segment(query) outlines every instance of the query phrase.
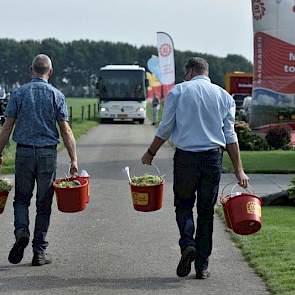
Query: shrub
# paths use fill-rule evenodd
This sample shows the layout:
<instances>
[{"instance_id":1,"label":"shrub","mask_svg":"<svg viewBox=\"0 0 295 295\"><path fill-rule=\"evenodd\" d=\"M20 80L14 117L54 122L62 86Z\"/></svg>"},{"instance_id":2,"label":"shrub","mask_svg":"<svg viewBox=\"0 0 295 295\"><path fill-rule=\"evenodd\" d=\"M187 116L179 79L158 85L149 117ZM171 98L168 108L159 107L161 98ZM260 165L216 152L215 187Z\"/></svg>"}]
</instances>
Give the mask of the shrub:
<instances>
[{"instance_id":1,"label":"shrub","mask_svg":"<svg viewBox=\"0 0 295 295\"><path fill-rule=\"evenodd\" d=\"M270 146L274 148L274 149L278 149L282 148L284 149L288 148L288 144L289 144L291 139L290 134L290 130L289 128L281 127L274 127L276 128L272 128L267 132L266 136L266 140Z\"/></svg>"},{"instance_id":2,"label":"shrub","mask_svg":"<svg viewBox=\"0 0 295 295\"><path fill-rule=\"evenodd\" d=\"M240 150L251 150L250 139L250 134L251 130L246 122L241 121L235 123L234 127L237 134L238 139L240 148Z\"/></svg>"},{"instance_id":3,"label":"shrub","mask_svg":"<svg viewBox=\"0 0 295 295\"><path fill-rule=\"evenodd\" d=\"M255 151L266 150L270 149L265 139L263 138L258 135L252 133L250 128L248 124L246 122L240 121L235 123L235 130L237 134L239 143L240 150Z\"/></svg>"}]
</instances>

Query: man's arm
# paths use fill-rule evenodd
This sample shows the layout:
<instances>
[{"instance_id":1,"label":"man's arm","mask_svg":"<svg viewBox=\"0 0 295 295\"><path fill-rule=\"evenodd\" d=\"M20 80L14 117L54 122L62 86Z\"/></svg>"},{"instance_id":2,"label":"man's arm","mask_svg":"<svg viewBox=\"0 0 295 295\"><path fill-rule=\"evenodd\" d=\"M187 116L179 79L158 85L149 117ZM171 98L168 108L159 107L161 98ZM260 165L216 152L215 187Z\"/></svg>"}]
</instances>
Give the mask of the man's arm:
<instances>
[{"instance_id":1,"label":"man's arm","mask_svg":"<svg viewBox=\"0 0 295 295\"><path fill-rule=\"evenodd\" d=\"M163 139L159 137L155 136L153 141L148 149L145 153L142 158L142 163L144 164L151 165L153 159L157 152L160 148L165 142L166 140Z\"/></svg>"},{"instance_id":2,"label":"man's arm","mask_svg":"<svg viewBox=\"0 0 295 295\"><path fill-rule=\"evenodd\" d=\"M63 141L69 155L71 161L70 174L72 175L76 175L78 171L78 166L76 148L76 144L74 136L70 127L67 121L58 121L58 123Z\"/></svg>"},{"instance_id":3,"label":"man's arm","mask_svg":"<svg viewBox=\"0 0 295 295\"><path fill-rule=\"evenodd\" d=\"M10 137L10 135L13 129L14 124L16 119L14 118L6 118L6 119L2 128L0 136L0 165L2 165L3 161L3 157L2 153L4 148L8 142Z\"/></svg>"},{"instance_id":4,"label":"man's arm","mask_svg":"<svg viewBox=\"0 0 295 295\"><path fill-rule=\"evenodd\" d=\"M234 169L235 174L239 182L239 185L245 188L248 186L249 179L245 173L244 172L240 155L238 140L234 127L235 119L235 113L236 109L235 102L231 96L227 93L225 94L228 96L229 102L229 110L225 118L224 119L224 125L223 129L226 141L226 149L232 162Z\"/></svg>"},{"instance_id":5,"label":"man's arm","mask_svg":"<svg viewBox=\"0 0 295 295\"><path fill-rule=\"evenodd\" d=\"M144 154L142 158L142 163L145 164L151 165L153 159L159 149L170 136L173 128L175 126L176 116L176 100L179 93L177 86L176 85L169 93L165 102L163 111L162 120L158 128L155 136L153 141L146 152Z\"/></svg>"},{"instance_id":6,"label":"man's arm","mask_svg":"<svg viewBox=\"0 0 295 295\"><path fill-rule=\"evenodd\" d=\"M232 162L234 169L235 174L238 180L240 185L245 188L248 186L249 179L247 175L244 172L241 159L240 156L240 152L238 143L236 142L237 143L226 144L226 149Z\"/></svg>"}]
</instances>

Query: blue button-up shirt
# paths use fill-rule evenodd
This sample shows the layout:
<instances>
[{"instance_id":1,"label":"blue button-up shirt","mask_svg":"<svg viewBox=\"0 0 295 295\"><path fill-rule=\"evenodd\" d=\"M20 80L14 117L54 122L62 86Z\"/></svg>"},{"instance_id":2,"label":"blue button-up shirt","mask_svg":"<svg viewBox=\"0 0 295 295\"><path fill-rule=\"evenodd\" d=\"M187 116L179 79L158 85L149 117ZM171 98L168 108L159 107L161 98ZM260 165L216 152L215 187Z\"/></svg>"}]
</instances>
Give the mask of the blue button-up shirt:
<instances>
[{"instance_id":1,"label":"blue button-up shirt","mask_svg":"<svg viewBox=\"0 0 295 295\"><path fill-rule=\"evenodd\" d=\"M217 85L213 84L207 76L199 75L190 80L176 85L170 92L165 102L162 120L155 135L165 140L171 136L171 140L176 147L183 150L196 152L210 150L228 144L237 142L237 136L234 130L235 112L235 103L232 97L222 88Z\"/></svg>"},{"instance_id":2,"label":"blue button-up shirt","mask_svg":"<svg viewBox=\"0 0 295 295\"><path fill-rule=\"evenodd\" d=\"M30 82L15 90L12 94L5 111L6 117L17 118L13 135L13 139L16 143L39 146L55 145L59 143L59 134L56 125L57 121L68 121L68 113L64 95L58 90L46 81L40 78L33 78Z\"/></svg>"}]
</instances>

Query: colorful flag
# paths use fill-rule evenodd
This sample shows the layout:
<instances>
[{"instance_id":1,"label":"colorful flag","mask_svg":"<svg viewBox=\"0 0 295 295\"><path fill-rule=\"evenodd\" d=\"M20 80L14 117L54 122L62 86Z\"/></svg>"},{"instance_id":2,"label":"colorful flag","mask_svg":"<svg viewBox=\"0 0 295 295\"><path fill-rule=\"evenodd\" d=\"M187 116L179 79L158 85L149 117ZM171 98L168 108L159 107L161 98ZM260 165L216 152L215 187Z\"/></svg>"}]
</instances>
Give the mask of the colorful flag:
<instances>
[{"instance_id":1,"label":"colorful flag","mask_svg":"<svg viewBox=\"0 0 295 295\"><path fill-rule=\"evenodd\" d=\"M167 33L161 32L157 32L157 44L159 61L160 69L160 79L161 83L163 86L163 94L165 97L167 93L170 89L175 83L175 71L174 52L174 48L172 39Z\"/></svg>"},{"instance_id":2,"label":"colorful flag","mask_svg":"<svg viewBox=\"0 0 295 295\"><path fill-rule=\"evenodd\" d=\"M152 56L147 62L147 66L150 72L155 75L157 79L161 81L161 76L160 69L159 60L158 56L152 55Z\"/></svg>"}]
</instances>

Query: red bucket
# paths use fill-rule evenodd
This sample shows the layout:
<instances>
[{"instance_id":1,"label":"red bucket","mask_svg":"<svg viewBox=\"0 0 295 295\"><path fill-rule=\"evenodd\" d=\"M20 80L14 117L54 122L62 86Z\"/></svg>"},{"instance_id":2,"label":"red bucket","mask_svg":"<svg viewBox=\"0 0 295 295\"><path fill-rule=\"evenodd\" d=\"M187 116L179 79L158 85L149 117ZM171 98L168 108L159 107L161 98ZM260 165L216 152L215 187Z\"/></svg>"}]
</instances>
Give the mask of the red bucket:
<instances>
[{"instance_id":1,"label":"red bucket","mask_svg":"<svg viewBox=\"0 0 295 295\"><path fill-rule=\"evenodd\" d=\"M224 214L225 222L227 226L227 227L231 229L232 228L231 225L228 214L227 210L225 208L225 204L229 199L231 197L227 196L224 196L226 197L221 197L220 201L221 201L222 206L223 204L223 210Z\"/></svg>"},{"instance_id":2,"label":"red bucket","mask_svg":"<svg viewBox=\"0 0 295 295\"><path fill-rule=\"evenodd\" d=\"M87 200L89 200L88 195L88 180L83 178L84 179L70 178L66 178L64 179L58 179L54 181L53 185L56 195L58 209L62 212L70 213L77 212L81 211L85 209L87 205ZM80 186L68 188L62 188L58 186L59 183L63 181L74 180L77 179L81 184Z\"/></svg>"},{"instance_id":3,"label":"red bucket","mask_svg":"<svg viewBox=\"0 0 295 295\"><path fill-rule=\"evenodd\" d=\"M227 226L232 229L236 233L242 235L247 235L255 233L260 230L262 223L261 209L262 205L262 200L257 196L251 193L239 193L235 194L231 194L225 197L221 197L221 201Z\"/></svg>"},{"instance_id":4,"label":"red bucket","mask_svg":"<svg viewBox=\"0 0 295 295\"><path fill-rule=\"evenodd\" d=\"M88 204L90 200L90 183L89 181L90 177L88 176L78 176L76 179L80 181L82 179L86 179L88 181L87 188L87 199L86 203Z\"/></svg>"},{"instance_id":5,"label":"red bucket","mask_svg":"<svg viewBox=\"0 0 295 295\"><path fill-rule=\"evenodd\" d=\"M9 192L2 192L4 191L0 192L0 213L1 215L4 211L4 210L6 203Z\"/></svg>"},{"instance_id":6,"label":"red bucket","mask_svg":"<svg viewBox=\"0 0 295 295\"><path fill-rule=\"evenodd\" d=\"M140 211L147 212L154 211L158 210L162 208L163 198L163 181L161 184L152 186L135 186L131 184L130 185L132 197L133 205L135 210Z\"/></svg>"}]
</instances>

